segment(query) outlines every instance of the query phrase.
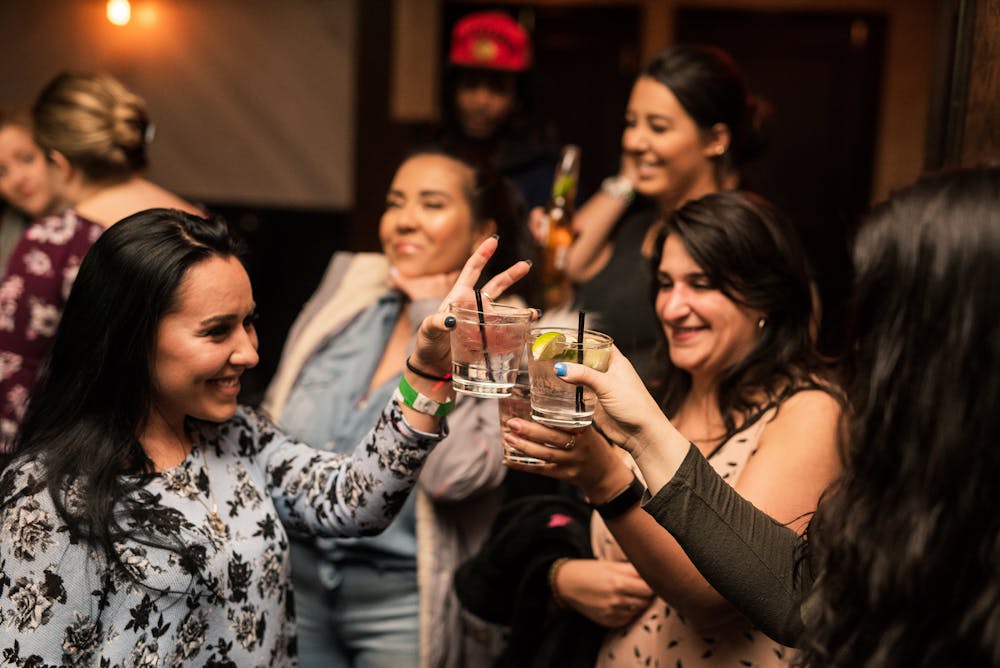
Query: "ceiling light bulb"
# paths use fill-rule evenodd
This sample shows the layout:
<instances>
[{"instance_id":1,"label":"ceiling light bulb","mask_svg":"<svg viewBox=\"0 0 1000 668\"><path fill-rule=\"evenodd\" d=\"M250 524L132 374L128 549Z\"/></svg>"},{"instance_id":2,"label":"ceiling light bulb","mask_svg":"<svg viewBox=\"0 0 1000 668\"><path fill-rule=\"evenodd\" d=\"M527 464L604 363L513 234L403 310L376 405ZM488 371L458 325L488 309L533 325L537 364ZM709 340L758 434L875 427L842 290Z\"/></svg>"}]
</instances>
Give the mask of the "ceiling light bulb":
<instances>
[{"instance_id":1,"label":"ceiling light bulb","mask_svg":"<svg viewBox=\"0 0 1000 668\"><path fill-rule=\"evenodd\" d=\"M129 23L131 16L131 8L129 0L108 0L106 9L107 20L114 25L123 26Z\"/></svg>"}]
</instances>

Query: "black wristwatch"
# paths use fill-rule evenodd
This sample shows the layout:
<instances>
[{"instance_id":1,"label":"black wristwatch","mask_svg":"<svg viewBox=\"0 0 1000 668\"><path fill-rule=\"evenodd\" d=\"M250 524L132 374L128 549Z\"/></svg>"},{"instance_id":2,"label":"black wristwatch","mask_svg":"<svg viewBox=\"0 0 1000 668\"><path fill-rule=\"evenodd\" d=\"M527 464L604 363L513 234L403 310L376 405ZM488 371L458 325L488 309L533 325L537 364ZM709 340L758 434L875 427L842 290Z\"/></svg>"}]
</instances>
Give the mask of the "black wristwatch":
<instances>
[{"instance_id":1,"label":"black wristwatch","mask_svg":"<svg viewBox=\"0 0 1000 668\"><path fill-rule=\"evenodd\" d=\"M613 519L623 514L641 501L646 488L638 478L634 476L632 481L626 488L610 499L600 504L592 504L592 506L604 520L608 520Z\"/></svg>"}]
</instances>

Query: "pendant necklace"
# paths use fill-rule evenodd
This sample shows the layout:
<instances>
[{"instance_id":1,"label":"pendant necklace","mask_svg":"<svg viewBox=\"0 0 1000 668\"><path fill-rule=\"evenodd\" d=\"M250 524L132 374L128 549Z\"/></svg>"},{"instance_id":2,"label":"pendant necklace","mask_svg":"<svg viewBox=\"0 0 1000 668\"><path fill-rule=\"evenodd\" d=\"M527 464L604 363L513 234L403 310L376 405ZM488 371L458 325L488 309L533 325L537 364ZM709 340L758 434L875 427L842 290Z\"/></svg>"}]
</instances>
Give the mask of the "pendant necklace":
<instances>
[{"instance_id":1,"label":"pendant necklace","mask_svg":"<svg viewBox=\"0 0 1000 668\"><path fill-rule=\"evenodd\" d=\"M190 469L186 467L188 481L182 483L171 471L165 470L160 473L169 479L173 486L180 488L198 501L209 513L209 523L214 530L221 535L226 534L226 526L219 515L217 505L211 487L207 458L204 447L201 447L201 453L209 503L206 504L201 491L190 479Z\"/></svg>"}]
</instances>

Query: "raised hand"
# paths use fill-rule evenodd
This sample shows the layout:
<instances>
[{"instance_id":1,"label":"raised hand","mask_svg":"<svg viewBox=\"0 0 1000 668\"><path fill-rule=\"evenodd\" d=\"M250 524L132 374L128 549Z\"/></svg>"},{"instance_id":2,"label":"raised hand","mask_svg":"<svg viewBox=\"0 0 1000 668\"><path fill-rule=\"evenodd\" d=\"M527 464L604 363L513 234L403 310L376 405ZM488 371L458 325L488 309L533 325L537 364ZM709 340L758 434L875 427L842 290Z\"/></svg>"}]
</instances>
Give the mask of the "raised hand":
<instances>
[{"instance_id":1,"label":"raised hand","mask_svg":"<svg viewBox=\"0 0 1000 668\"><path fill-rule=\"evenodd\" d=\"M448 305L453 302L475 302L474 291L483 269L496 250L499 241L495 236L484 240L468 259L454 284L442 301L437 313L426 318L418 329L415 346L412 356L413 363L426 371L444 376L451 370L451 355L449 335L450 328L454 326L454 320L448 313ZM481 291L494 300L502 295L508 288L526 275L532 269L529 261L519 261L487 282Z\"/></svg>"},{"instance_id":2,"label":"raised hand","mask_svg":"<svg viewBox=\"0 0 1000 668\"><path fill-rule=\"evenodd\" d=\"M616 444L631 452L635 436L652 426L666 421L657 404L632 366L617 348L613 346L607 371L599 372L582 365L563 362L556 363L556 375L569 384L583 384L594 390L597 395L599 405L595 415L595 421L602 431Z\"/></svg>"},{"instance_id":3,"label":"raised hand","mask_svg":"<svg viewBox=\"0 0 1000 668\"><path fill-rule=\"evenodd\" d=\"M549 221L544 209L541 207L534 207L529 214L529 229L537 245L541 248L545 248L548 242Z\"/></svg>"},{"instance_id":4,"label":"raised hand","mask_svg":"<svg viewBox=\"0 0 1000 668\"><path fill-rule=\"evenodd\" d=\"M650 489L658 489L673 476L689 449L689 442L666 418L627 359L613 346L608 369L602 373L582 365L565 362L556 362L556 375L567 383L584 385L593 389L597 396L598 404L594 416L594 422L613 442L629 452L637 462Z\"/></svg>"}]
</instances>

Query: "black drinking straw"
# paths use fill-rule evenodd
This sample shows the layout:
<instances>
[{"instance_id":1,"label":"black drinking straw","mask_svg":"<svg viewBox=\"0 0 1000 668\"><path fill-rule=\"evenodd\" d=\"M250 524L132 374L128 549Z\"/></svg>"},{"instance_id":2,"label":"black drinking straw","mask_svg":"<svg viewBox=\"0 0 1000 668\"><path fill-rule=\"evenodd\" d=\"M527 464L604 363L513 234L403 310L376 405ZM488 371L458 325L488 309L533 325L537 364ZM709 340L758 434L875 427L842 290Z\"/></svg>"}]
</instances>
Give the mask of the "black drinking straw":
<instances>
[{"instance_id":1,"label":"black drinking straw","mask_svg":"<svg viewBox=\"0 0 1000 668\"><path fill-rule=\"evenodd\" d=\"M490 382L496 382L492 370L490 358L487 348L487 339L485 327L485 320L483 310L483 303L480 289L475 289L474 292L476 300L480 334L483 347L484 360L486 365L488 378Z\"/></svg>"},{"instance_id":2,"label":"black drinking straw","mask_svg":"<svg viewBox=\"0 0 1000 668\"><path fill-rule=\"evenodd\" d=\"M577 354L577 363L582 365L584 356L585 318L585 312L581 310L578 315L578 331ZM583 395L583 387L577 384L575 396L576 411L581 414L584 410Z\"/></svg>"}]
</instances>

